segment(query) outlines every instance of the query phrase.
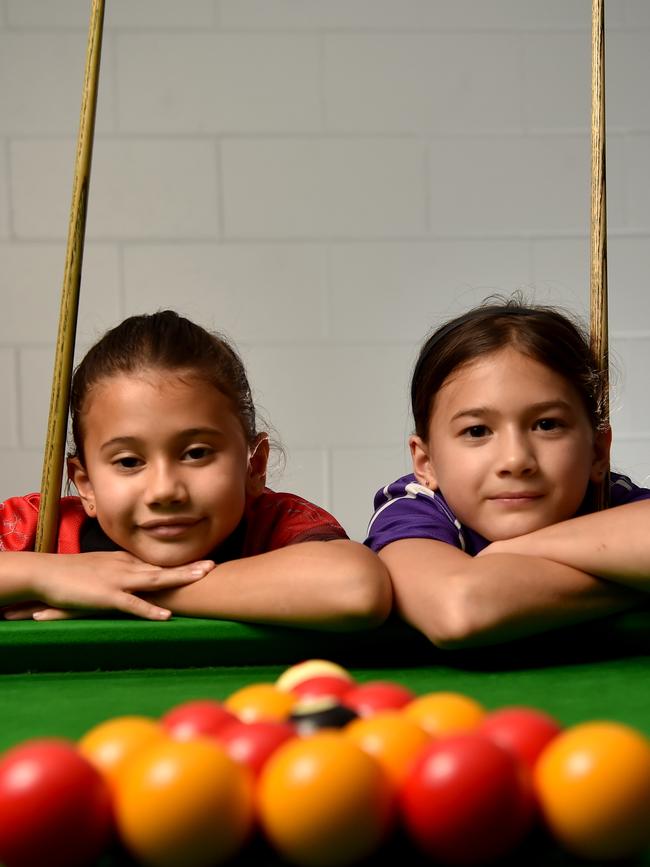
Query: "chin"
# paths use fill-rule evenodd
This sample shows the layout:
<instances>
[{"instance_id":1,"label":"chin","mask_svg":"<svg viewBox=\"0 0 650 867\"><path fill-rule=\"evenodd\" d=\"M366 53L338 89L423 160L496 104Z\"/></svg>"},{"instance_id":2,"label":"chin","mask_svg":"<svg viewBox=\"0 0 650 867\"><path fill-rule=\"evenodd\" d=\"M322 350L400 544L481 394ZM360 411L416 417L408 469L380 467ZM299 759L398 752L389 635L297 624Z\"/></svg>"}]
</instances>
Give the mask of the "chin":
<instances>
[{"instance_id":1,"label":"chin","mask_svg":"<svg viewBox=\"0 0 650 867\"><path fill-rule=\"evenodd\" d=\"M207 559L207 553L175 551L170 550L161 552L133 551L134 555L150 565L162 568L173 568L183 566L200 560Z\"/></svg>"}]
</instances>

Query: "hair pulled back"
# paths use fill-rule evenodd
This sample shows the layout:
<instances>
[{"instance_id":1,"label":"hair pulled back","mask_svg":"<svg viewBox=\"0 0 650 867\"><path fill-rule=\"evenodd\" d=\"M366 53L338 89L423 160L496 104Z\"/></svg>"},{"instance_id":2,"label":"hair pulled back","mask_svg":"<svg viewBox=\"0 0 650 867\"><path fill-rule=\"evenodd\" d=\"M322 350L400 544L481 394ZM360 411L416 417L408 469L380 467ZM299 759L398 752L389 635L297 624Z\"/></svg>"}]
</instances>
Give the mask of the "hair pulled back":
<instances>
[{"instance_id":1,"label":"hair pulled back","mask_svg":"<svg viewBox=\"0 0 650 867\"><path fill-rule=\"evenodd\" d=\"M156 313L129 317L110 330L91 348L77 367L72 378L70 405L74 450L83 463L83 415L89 394L99 382L112 376L136 373L146 370L157 370L189 374L204 380L229 398L240 420L248 442L252 443L256 436L256 414L250 387L244 366L238 354L220 334L210 332L173 311L165 310Z\"/></svg>"},{"instance_id":2,"label":"hair pulled back","mask_svg":"<svg viewBox=\"0 0 650 867\"><path fill-rule=\"evenodd\" d=\"M519 298L504 300L492 299L443 325L429 336L421 350L414 369L411 385L411 402L416 434L425 440L436 394L450 375L461 366L486 355L510 346L558 373L574 386L582 401L595 431L606 426L602 410L602 376L583 327L567 314L549 306L525 306Z\"/></svg>"}]
</instances>

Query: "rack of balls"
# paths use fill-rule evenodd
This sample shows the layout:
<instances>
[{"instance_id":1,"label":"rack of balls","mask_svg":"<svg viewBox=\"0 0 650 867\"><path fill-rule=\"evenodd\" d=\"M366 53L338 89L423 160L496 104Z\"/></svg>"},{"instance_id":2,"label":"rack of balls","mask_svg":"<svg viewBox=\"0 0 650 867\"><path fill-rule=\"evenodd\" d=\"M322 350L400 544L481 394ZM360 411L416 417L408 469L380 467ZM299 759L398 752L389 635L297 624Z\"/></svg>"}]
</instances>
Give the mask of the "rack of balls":
<instances>
[{"instance_id":1,"label":"rack of balls","mask_svg":"<svg viewBox=\"0 0 650 867\"><path fill-rule=\"evenodd\" d=\"M89 867L116 853L143 867L216 867L263 840L278 860L301 867L344 867L365 862L398 836L425 861L441 865L489 865L512 855L535 834L542 834L568 856L598 864L642 855L650 846L650 741L639 730L615 721L587 721L568 728L535 707L503 707L490 712L470 696L446 691L418 695L394 681L359 683L342 667L328 660L308 660L288 668L276 682L245 686L221 702L208 698L177 705L158 719L134 715L106 719L75 742L57 738L24 741L0 755L0 863L5 867Z\"/></svg>"}]
</instances>

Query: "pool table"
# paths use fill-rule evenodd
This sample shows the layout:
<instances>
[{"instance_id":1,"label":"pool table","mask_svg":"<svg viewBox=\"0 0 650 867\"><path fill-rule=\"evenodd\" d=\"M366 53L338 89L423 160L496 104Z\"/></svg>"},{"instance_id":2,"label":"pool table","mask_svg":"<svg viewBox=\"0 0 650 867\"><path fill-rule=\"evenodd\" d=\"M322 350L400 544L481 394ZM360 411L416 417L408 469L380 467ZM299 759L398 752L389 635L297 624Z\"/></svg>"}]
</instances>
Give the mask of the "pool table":
<instances>
[{"instance_id":1,"label":"pool table","mask_svg":"<svg viewBox=\"0 0 650 867\"><path fill-rule=\"evenodd\" d=\"M102 618L38 624L31 622L0 622L0 751L31 736L61 736L76 738L101 720L124 714L158 715L181 701L202 696L222 699L245 684L274 680L286 667L303 659L318 657L334 660L348 667L358 680L393 679L420 693L436 690L457 690L478 699L489 709L509 704L529 704L552 714L567 726L588 719L614 719L631 724L650 736L650 610L644 610L496 647L461 651L440 651L398 620L373 630L354 633L330 633L177 617L166 623ZM572 865L574 861L545 841L528 842L525 857L518 854L514 863ZM280 864L272 854L260 849L254 863ZM129 863L107 855L101 867ZM407 861L412 864L426 862L409 849ZM634 865L650 865L650 853L634 861ZM403 842L396 841L402 861L405 854ZM252 863L248 854L241 863Z\"/></svg>"}]
</instances>

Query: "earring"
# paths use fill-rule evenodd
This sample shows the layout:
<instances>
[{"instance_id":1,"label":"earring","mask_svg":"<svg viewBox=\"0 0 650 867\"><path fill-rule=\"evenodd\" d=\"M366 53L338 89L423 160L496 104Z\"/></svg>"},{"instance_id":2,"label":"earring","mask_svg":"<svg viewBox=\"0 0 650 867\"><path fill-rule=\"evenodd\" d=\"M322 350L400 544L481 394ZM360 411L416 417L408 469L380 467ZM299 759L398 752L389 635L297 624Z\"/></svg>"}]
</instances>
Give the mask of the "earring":
<instances>
[{"instance_id":1,"label":"earring","mask_svg":"<svg viewBox=\"0 0 650 867\"><path fill-rule=\"evenodd\" d=\"M89 511L94 511L95 507L93 504L89 504L88 507Z\"/></svg>"}]
</instances>

